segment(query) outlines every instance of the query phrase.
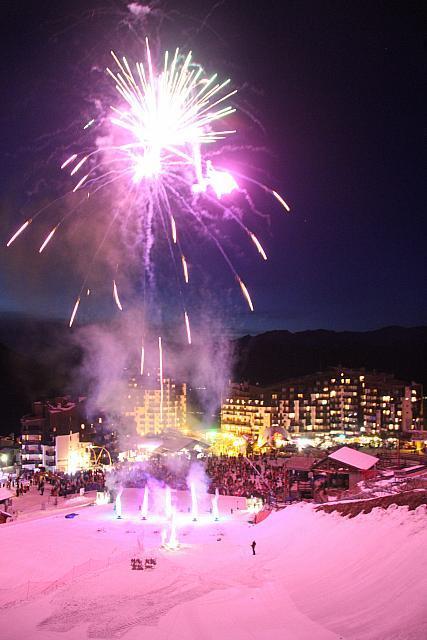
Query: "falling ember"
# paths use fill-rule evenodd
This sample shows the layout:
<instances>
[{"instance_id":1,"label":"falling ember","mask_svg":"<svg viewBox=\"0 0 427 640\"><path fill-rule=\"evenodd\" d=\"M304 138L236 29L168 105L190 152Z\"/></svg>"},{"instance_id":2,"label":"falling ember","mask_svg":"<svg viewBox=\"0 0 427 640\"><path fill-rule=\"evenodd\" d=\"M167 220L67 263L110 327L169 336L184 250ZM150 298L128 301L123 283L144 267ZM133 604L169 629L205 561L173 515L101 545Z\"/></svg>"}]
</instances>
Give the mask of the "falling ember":
<instances>
[{"instance_id":1,"label":"falling ember","mask_svg":"<svg viewBox=\"0 0 427 640\"><path fill-rule=\"evenodd\" d=\"M89 156L84 156L73 169L70 175L72 176L76 174L83 164L87 161L88 157Z\"/></svg>"},{"instance_id":2,"label":"falling ember","mask_svg":"<svg viewBox=\"0 0 427 640\"><path fill-rule=\"evenodd\" d=\"M77 158L77 154L72 154L68 159L64 161L60 168L63 169L74 160Z\"/></svg>"},{"instance_id":3,"label":"falling ember","mask_svg":"<svg viewBox=\"0 0 427 640\"><path fill-rule=\"evenodd\" d=\"M191 333L189 320L187 312L185 310L184 314L186 327L188 343L190 346L192 342L191 337Z\"/></svg>"},{"instance_id":4,"label":"falling ember","mask_svg":"<svg viewBox=\"0 0 427 640\"><path fill-rule=\"evenodd\" d=\"M10 239L7 243L6 246L9 247L14 241L27 227L31 222L31 219L28 219L18 230Z\"/></svg>"},{"instance_id":5,"label":"falling ember","mask_svg":"<svg viewBox=\"0 0 427 640\"><path fill-rule=\"evenodd\" d=\"M122 305L121 305L115 280L113 280L113 296L118 308L119 308L120 311L123 311Z\"/></svg>"},{"instance_id":6,"label":"falling ember","mask_svg":"<svg viewBox=\"0 0 427 640\"><path fill-rule=\"evenodd\" d=\"M267 256L262 246L256 236L252 233L250 233L251 238L264 260L267 260Z\"/></svg>"},{"instance_id":7,"label":"falling ember","mask_svg":"<svg viewBox=\"0 0 427 640\"><path fill-rule=\"evenodd\" d=\"M88 177L89 174L86 174L77 184L72 191L74 193L81 187Z\"/></svg>"},{"instance_id":8,"label":"falling ember","mask_svg":"<svg viewBox=\"0 0 427 640\"><path fill-rule=\"evenodd\" d=\"M144 372L144 368L145 352L144 345L142 345L141 348L140 368L140 375L142 376Z\"/></svg>"},{"instance_id":9,"label":"falling ember","mask_svg":"<svg viewBox=\"0 0 427 640\"><path fill-rule=\"evenodd\" d=\"M176 244L177 240L176 225L175 220L173 216L171 216L171 220L172 236L174 244Z\"/></svg>"},{"instance_id":10,"label":"falling ember","mask_svg":"<svg viewBox=\"0 0 427 640\"><path fill-rule=\"evenodd\" d=\"M159 366L160 388L160 418L161 424L163 421L163 358L162 343L162 339L159 335L158 341L159 355Z\"/></svg>"},{"instance_id":11,"label":"falling ember","mask_svg":"<svg viewBox=\"0 0 427 640\"><path fill-rule=\"evenodd\" d=\"M73 311L70 320L69 325L70 329L74 321L78 308L80 301L80 297L78 297L78 298L73 309Z\"/></svg>"},{"instance_id":12,"label":"falling ember","mask_svg":"<svg viewBox=\"0 0 427 640\"><path fill-rule=\"evenodd\" d=\"M57 226L53 228L44 241L39 250L39 253L41 253L49 242L53 236L57 228Z\"/></svg>"},{"instance_id":13,"label":"falling ember","mask_svg":"<svg viewBox=\"0 0 427 640\"><path fill-rule=\"evenodd\" d=\"M83 128L85 130L89 128L95 121L96 120L92 119L90 120L89 120Z\"/></svg>"},{"instance_id":14,"label":"falling ember","mask_svg":"<svg viewBox=\"0 0 427 640\"><path fill-rule=\"evenodd\" d=\"M276 191L272 190L271 192L275 197L282 205L285 209L286 211L290 212L290 208L286 202L284 200Z\"/></svg>"},{"instance_id":15,"label":"falling ember","mask_svg":"<svg viewBox=\"0 0 427 640\"><path fill-rule=\"evenodd\" d=\"M254 308L248 291L245 285L241 279L239 278L238 277L238 281L240 285L242 292L248 304L251 311L254 311Z\"/></svg>"},{"instance_id":16,"label":"falling ember","mask_svg":"<svg viewBox=\"0 0 427 640\"><path fill-rule=\"evenodd\" d=\"M181 257L181 258L184 275L184 278L187 285L189 283L189 279L188 268L186 260L183 254Z\"/></svg>"}]
</instances>

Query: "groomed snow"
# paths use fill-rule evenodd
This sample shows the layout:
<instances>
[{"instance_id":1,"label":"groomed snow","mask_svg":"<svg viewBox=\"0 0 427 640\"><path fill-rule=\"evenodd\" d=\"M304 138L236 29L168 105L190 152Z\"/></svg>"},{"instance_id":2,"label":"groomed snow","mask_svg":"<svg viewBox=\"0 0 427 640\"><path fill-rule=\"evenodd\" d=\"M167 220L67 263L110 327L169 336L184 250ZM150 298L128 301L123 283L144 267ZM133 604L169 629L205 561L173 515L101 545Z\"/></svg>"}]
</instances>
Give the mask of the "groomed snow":
<instances>
[{"instance_id":1,"label":"groomed snow","mask_svg":"<svg viewBox=\"0 0 427 640\"><path fill-rule=\"evenodd\" d=\"M129 640L215 640L420 640L427 637L425 596L427 592L426 513L424 506L411 513L405 508L379 510L351 519L315 511L312 505L300 503L273 514L256 527L248 523L249 514L235 509L242 499L220 497L221 522L213 523L206 502L200 522L193 523L188 513L189 497L185 492L173 494L178 509L180 549L171 552L159 548L162 523L157 518L142 522L137 514L143 491L129 488L122 494L123 520L115 519L111 505L69 508L80 515L67 520L62 513L0 526L1 554L0 626L2 640L81 640L85 638L125 638ZM153 570L131 571L130 558L156 557L158 563ZM255 538L257 555L253 557L250 544Z\"/></svg>"}]
</instances>

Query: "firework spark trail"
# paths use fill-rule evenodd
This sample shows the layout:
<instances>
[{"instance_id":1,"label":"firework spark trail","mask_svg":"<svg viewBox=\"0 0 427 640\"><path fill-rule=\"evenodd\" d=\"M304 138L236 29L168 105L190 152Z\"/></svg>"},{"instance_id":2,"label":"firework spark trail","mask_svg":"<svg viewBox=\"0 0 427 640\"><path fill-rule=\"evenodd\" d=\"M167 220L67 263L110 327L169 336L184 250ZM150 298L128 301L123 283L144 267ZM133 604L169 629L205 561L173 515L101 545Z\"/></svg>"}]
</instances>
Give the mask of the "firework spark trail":
<instances>
[{"instance_id":1,"label":"firework spark trail","mask_svg":"<svg viewBox=\"0 0 427 640\"><path fill-rule=\"evenodd\" d=\"M185 283L188 284L189 282L189 276L187 263L185 258L184 255L181 255L181 258L184 276Z\"/></svg>"},{"instance_id":2,"label":"firework spark trail","mask_svg":"<svg viewBox=\"0 0 427 640\"><path fill-rule=\"evenodd\" d=\"M198 213L190 208L186 201L185 202L179 192L179 191L174 190L174 194L181 203L182 208L186 210L193 215L194 218L198 221L205 231L216 245L218 249L240 286L242 292L248 304L251 311L254 311L254 309L250 296L246 287L237 272L232 262L216 236L211 231Z\"/></svg>"},{"instance_id":3,"label":"firework spark trail","mask_svg":"<svg viewBox=\"0 0 427 640\"><path fill-rule=\"evenodd\" d=\"M52 238L56 231L59 225L58 223L50 232L44 241L39 249L39 253L43 253L42 252Z\"/></svg>"},{"instance_id":4,"label":"firework spark trail","mask_svg":"<svg viewBox=\"0 0 427 640\"><path fill-rule=\"evenodd\" d=\"M15 240L29 225L32 221L31 217L21 226L9 240L6 245L8 248Z\"/></svg>"},{"instance_id":5,"label":"firework spark trail","mask_svg":"<svg viewBox=\"0 0 427 640\"><path fill-rule=\"evenodd\" d=\"M271 192L274 196L285 209L288 212L290 212L290 208L289 206L281 196L281 195L274 190L271 190Z\"/></svg>"},{"instance_id":6,"label":"firework spark trail","mask_svg":"<svg viewBox=\"0 0 427 640\"><path fill-rule=\"evenodd\" d=\"M140 375L142 376L144 372L144 367L145 353L144 342L141 347L140 366Z\"/></svg>"},{"instance_id":7,"label":"firework spark trail","mask_svg":"<svg viewBox=\"0 0 427 640\"><path fill-rule=\"evenodd\" d=\"M158 341L159 357L159 366L160 388L160 422L163 423L163 398L164 394L163 383L163 356L162 339L159 335Z\"/></svg>"},{"instance_id":8,"label":"firework spark trail","mask_svg":"<svg viewBox=\"0 0 427 640\"><path fill-rule=\"evenodd\" d=\"M69 323L69 327L71 328L73 324L80 302L80 296L79 296L74 306L73 310Z\"/></svg>"},{"instance_id":9,"label":"firework spark trail","mask_svg":"<svg viewBox=\"0 0 427 640\"><path fill-rule=\"evenodd\" d=\"M257 248L259 253L260 253L264 260L267 260L267 256L262 246L256 236L251 232L249 232L249 234L252 240Z\"/></svg>"},{"instance_id":10,"label":"firework spark trail","mask_svg":"<svg viewBox=\"0 0 427 640\"><path fill-rule=\"evenodd\" d=\"M191 337L191 333L189 319L188 315L186 311L184 311L184 315L186 328L188 344L191 345L192 343Z\"/></svg>"},{"instance_id":11,"label":"firework spark trail","mask_svg":"<svg viewBox=\"0 0 427 640\"><path fill-rule=\"evenodd\" d=\"M74 176L85 162L88 160L88 156L84 156L75 166L72 170L70 174L70 176Z\"/></svg>"},{"instance_id":12,"label":"firework spark trail","mask_svg":"<svg viewBox=\"0 0 427 640\"><path fill-rule=\"evenodd\" d=\"M69 327L71 327L75 317L80 301L81 296L84 289L85 289L87 280L89 276L90 270L98 256L111 231L112 228L117 219L119 211L117 211L110 222L102 239L93 255L88 271L85 277L81 286L77 301L74 307L70 321Z\"/></svg>"},{"instance_id":13,"label":"firework spark trail","mask_svg":"<svg viewBox=\"0 0 427 640\"><path fill-rule=\"evenodd\" d=\"M115 280L113 280L113 296L117 306L121 312L123 309L119 298L117 286Z\"/></svg>"},{"instance_id":14,"label":"firework spark trail","mask_svg":"<svg viewBox=\"0 0 427 640\"><path fill-rule=\"evenodd\" d=\"M60 168L63 169L66 167L77 158L77 154L75 153L63 162Z\"/></svg>"},{"instance_id":15,"label":"firework spark trail","mask_svg":"<svg viewBox=\"0 0 427 640\"><path fill-rule=\"evenodd\" d=\"M172 215L170 216L171 222L172 236L174 244L178 243L177 242L177 238L176 225L174 217Z\"/></svg>"},{"instance_id":16,"label":"firework spark trail","mask_svg":"<svg viewBox=\"0 0 427 640\"><path fill-rule=\"evenodd\" d=\"M287 212L291 212L291 208L279 193L257 180L241 173L235 170L233 170L234 175L240 177L244 180L256 185L258 187L267 193L274 196L278 201L285 209Z\"/></svg>"},{"instance_id":17,"label":"firework spark trail","mask_svg":"<svg viewBox=\"0 0 427 640\"><path fill-rule=\"evenodd\" d=\"M76 185L73 189L72 192L75 193L83 184L87 179L89 175L90 174L86 174Z\"/></svg>"},{"instance_id":18,"label":"firework spark trail","mask_svg":"<svg viewBox=\"0 0 427 640\"><path fill-rule=\"evenodd\" d=\"M59 227L75 212L86 199L85 197L80 200L80 202L64 215L62 218L49 233L42 244L39 249L39 254L41 254L47 245L53 237Z\"/></svg>"},{"instance_id":19,"label":"firework spark trail","mask_svg":"<svg viewBox=\"0 0 427 640\"><path fill-rule=\"evenodd\" d=\"M248 303L250 309L253 313L254 309L253 304L251 298L247 289L243 281L237 276L238 281L244 296L246 299Z\"/></svg>"}]
</instances>

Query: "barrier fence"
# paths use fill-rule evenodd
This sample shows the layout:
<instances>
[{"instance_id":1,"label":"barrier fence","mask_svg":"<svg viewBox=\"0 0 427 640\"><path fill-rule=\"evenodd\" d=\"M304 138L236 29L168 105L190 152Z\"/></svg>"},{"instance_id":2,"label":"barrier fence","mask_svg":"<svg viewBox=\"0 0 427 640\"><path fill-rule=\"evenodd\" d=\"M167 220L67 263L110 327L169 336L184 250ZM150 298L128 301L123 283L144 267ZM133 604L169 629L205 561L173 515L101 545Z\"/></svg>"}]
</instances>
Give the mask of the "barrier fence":
<instances>
[{"instance_id":1,"label":"barrier fence","mask_svg":"<svg viewBox=\"0 0 427 640\"><path fill-rule=\"evenodd\" d=\"M75 565L58 579L46 581L36 581L28 580L20 585L10 588L0 588L0 609L12 607L22 602L29 601L39 596L43 596L53 592L71 583L75 580L94 572L107 569L108 568L122 563L127 560L130 561L136 555L141 554L142 547L140 544L136 550L124 552L120 554L109 555L107 559L90 559L78 565Z\"/></svg>"}]
</instances>

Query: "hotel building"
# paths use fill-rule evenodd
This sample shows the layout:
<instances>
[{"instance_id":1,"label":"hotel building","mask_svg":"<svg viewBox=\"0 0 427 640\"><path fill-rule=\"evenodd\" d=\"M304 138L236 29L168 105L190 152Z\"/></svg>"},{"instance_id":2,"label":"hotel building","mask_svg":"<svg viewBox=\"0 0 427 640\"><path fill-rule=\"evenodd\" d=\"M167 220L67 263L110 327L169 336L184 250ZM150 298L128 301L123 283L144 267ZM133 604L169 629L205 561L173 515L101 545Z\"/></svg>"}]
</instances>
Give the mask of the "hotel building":
<instances>
[{"instance_id":1,"label":"hotel building","mask_svg":"<svg viewBox=\"0 0 427 640\"><path fill-rule=\"evenodd\" d=\"M404 382L388 374L341 368L333 368L326 371L288 380L273 387L266 387L232 384L222 405L221 414L221 431L241 436L246 436L253 442L260 437L264 441L269 430L271 434L276 430L291 436L302 434L306 437L330 434L370 438L377 437L382 439L422 430L422 388L420 384Z\"/></svg>"}]
</instances>

